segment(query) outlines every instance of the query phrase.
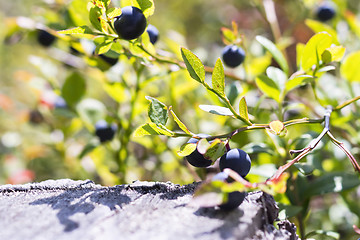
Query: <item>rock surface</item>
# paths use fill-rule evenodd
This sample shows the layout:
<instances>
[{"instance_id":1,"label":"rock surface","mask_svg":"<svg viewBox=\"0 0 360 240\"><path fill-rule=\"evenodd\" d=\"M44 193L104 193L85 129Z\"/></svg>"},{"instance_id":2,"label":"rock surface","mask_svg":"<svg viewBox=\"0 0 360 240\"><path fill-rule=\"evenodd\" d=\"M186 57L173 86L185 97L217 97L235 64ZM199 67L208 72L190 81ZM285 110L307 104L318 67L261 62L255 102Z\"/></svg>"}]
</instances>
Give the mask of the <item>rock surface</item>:
<instances>
[{"instance_id":1,"label":"rock surface","mask_svg":"<svg viewBox=\"0 0 360 240\"><path fill-rule=\"evenodd\" d=\"M238 209L230 212L224 212L215 208L201 208L187 204L192 200L192 195L197 184L192 184L181 186L170 183L136 182L132 184L107 187L97 185L90 181L74 181L66 179L62 180L50 180L39 183L20 185L8 185L0 186L0 239L7 239L18 240L30 239L34 240L51 239L77 240L82 239L92 240L103 239L151 240L184 239L189 240L248 239L266 239L293 240L297 239L294 225L289 222L281 222L278 229L274 227L273 222L277 218L278 210L273 198L269 195L259 192L250 193Z\"/></svg>"}]
</instances>

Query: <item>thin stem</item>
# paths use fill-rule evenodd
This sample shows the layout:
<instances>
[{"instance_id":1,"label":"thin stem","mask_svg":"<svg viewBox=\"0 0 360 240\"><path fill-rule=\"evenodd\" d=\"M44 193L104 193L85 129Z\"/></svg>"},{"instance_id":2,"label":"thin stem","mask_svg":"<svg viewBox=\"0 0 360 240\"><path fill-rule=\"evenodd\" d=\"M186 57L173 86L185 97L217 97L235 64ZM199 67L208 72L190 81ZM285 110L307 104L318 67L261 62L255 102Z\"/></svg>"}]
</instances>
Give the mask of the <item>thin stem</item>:
<instances>
[{"instance_id":1,"label":"thin stem","mask_svg":"<svg viewBox=\"0 0 360 240\"><path fill-rule=\"evenodd\" d=\"M345 107L356 101L360 99L360 96L358 96L352 99L348 100L334 108L334 111L336 111L340 110Z\"/></svg>"}]
</instances>

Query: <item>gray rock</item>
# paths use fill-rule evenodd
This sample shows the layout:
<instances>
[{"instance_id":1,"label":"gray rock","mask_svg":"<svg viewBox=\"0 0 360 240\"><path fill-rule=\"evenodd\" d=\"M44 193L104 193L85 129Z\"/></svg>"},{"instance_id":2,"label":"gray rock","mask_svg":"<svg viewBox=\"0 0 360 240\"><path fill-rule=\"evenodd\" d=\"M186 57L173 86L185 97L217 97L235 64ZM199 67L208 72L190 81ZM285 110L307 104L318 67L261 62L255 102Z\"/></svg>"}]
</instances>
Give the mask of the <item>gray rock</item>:
<instances>
[{"instance_id":1,"label":"gray rock","mask_svg":"<svg viewBox=\"0 0 360 240\"><path fill-rule=\"evenodd\" d=\"M50 180L39 183L20 185L8 185L0 186L0 239L23 240L61 239L72 240L86 239L93 240L113 239L140 240L195 239L199 240L236 239L266 239L293 240L298 239L295 232L296 228L289 222L282 222L277 229L273 223L277 217L278 209L272 197L262 192L254 192L249 194L239 208L230 212L225 212L215 208L200 208L190 204L194 190L198 184L192 184L181 186L170 183L136 182L132 184L107 187L97 185L90 181L74 181L65 179L63 180Z\"/></svg>"}]
</instances>

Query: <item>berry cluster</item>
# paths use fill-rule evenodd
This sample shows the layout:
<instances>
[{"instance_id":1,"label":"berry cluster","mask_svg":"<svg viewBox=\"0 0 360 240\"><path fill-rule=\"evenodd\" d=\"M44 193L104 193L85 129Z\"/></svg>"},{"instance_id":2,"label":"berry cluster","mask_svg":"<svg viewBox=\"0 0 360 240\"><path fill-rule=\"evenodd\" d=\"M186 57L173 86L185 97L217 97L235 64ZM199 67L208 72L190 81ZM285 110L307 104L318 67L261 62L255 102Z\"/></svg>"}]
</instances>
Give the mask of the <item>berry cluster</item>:
<instances>
[{"instance_id":1,"label":"berry cluster","mask_svg":"<svg viewBox=\"0 0 360 240\"><path fill-rule=\"evenodd\" d=\"M237 149L230 149L220 158L219 163L220 172L213 177L212 181L219 181L230 182L233 180L222 170L228 168L234 171L244 178L249 173L251 166L251 160L248 154L244 151L236 148ZM232 210L238 207L243 201L246 195L246 192L235 191L230 193L229 192L226 202L222 203L219 207L224 210ZM207 167L211 165L212 161L205 158L197 149L185 158L192 166L199 167ZM199 139L191 138L187 143L197 143ZM203 134L199 134L198 137L203 138L209 137L209 135Z\"/></svg>"}]
</instances>

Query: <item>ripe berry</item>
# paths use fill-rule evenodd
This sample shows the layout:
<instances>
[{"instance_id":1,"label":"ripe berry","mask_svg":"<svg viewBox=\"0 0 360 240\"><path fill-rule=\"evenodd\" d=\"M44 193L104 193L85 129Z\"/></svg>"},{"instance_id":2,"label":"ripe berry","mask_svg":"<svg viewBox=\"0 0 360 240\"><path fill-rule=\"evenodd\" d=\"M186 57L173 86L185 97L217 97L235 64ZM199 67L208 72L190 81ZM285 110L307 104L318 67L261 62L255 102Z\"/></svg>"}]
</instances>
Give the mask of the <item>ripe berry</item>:
<instances>
[{"instance_id":1,"label":"ripe berry","mask_svg":"<svg viewBox=\"0 0 360 240\"><path fill-rule=\"evenodd\" d=\"M201 153L200 154L196 148L195 151L190 154L191 155L186 156L186 159L192 166L197 167L207 167L211 165L212 163L212 161L204 158L204 157ZM197 143L199 140L200 139L192 138L186 143ZM209 135L205 134L199 134L196 136L203 138L209 137Z\"/></svg>"},{"instance_id":2,"label":"ripe berry","mask_svg":"<svg viewBox=\"0 0 360 240\"><path fill-rule=\"evenodd\" d=\"M118 58L112 58L102 54L100 54L99 57L105 61L107 63L112 66L113 66L118 62Z\"/></svg>"},{"instance_id":3,"label":"ripe berry","mask_svg":"<svg viewBox=\"0 0 360 240\"><path fill-rule=\"evenodd\" d=\"M241 177L245 177L249 172L251 167L251 160L248 154L244 151L240 149L232 149L226 153L221 157L219 163L220 169L222 172L225 168L229 168L238 173Z\"/></svg>"},{"instance_id":4,"label":"ripe berry","mask_svg":"<svg viewBox=\"0 0 360 240\"><path fill-rule=\"evenodd\" d=\"M233 191L235 192L230 192L228 195L227 201L219 206L219 208L223 210L228 211L235 209L242 203L246 196L246 192Z\"/></svg>"},{"instance_id":5,"label":"ripe berry","mask_svg":"<svg viewBox=\"0 0 360 240\"><path fill-rule=\"evenodd\" d=\"M37 39L40 44L46 47L48 47L56 40L55 36L44 30L41 29L39 30L38 31Z\"/></svg>"},{"instance_id":6,"label":"ripe berry","mask_svg":"<svg viewBox=\"0 0 360 240\"><path fill-rule=\"evenodd\" d=\"M117 125L113 124L111 126L104 120L99 120L95 125L95 132L96 136L98 136L101 143L112 140L114 136L117 129Z\"/></svg>"},{"instance_id":7,"label":"ripe berry","mask_svg":"<svg viewBox=\"0 0 360 240\"><path fill-rule=\"evenodd\" d=\"M154 44L157 42L159 36L159 32L157 28L154 26L150 24L149 24L147 28L147 32L149 35L150 41L153 45Z\"/></svg>"},{"instance_id":8,"label":"ripe berry","mask_svg":"<svg viewBox=\"0 0 360 240\"><path fill-rule=\"evenodd\" d=\"M114 22L114 26L115 30L119 36L120 37L126 40L130 40L138 38L141 34L145 31L147 23L146 18L142 11L138 8L131 6L127 6L123 8L122 7L122 11L121 15L116 18Z\"/></svg>"},{"instance_id":9,"label":"ripe berry","mask_svg":"<svg viewBox=\"0 0 360 240\"><path fill-rule=\"evenodd\" d=\"M317 8L316 13L316 15L319 20L324 22L329 20L333 18L334 17L336 13L334 7L329 4L325 3L323 4Z\"/></svg>"},{"instance_id":10,"label":"ripe berry","mask_svg":"<svg viewBox=\"0 0 360 240\"><path fill-rule=\"evenodd\" d=\"M229 67L234 68L238 66L244 61L245 57L245 52L242 48L235 45L229 45L225 47L224 48L222 52L222 58L225 64Z\"/></svg>"},{"instance_id":11,"label":"ripe berry","mask_svg":"<svg viewBox=\"0 0 360 240\"><path fill-rule=\"evenodd\" d=\"M233 191L235 192L229 192L226 202L223 203L219 205L219 208L223 210L228 211L232 210L238 207L243 201L246 196L246 192ZM212 181L222 181L224 182L228 180L228 174L224 172L218 172L212 179Z\"/></svg>"}]
</instances>

